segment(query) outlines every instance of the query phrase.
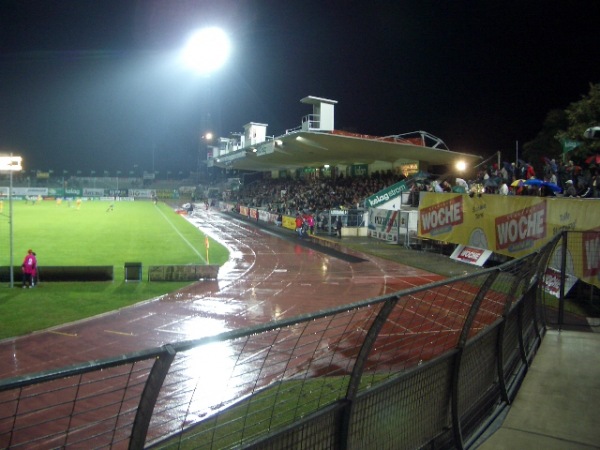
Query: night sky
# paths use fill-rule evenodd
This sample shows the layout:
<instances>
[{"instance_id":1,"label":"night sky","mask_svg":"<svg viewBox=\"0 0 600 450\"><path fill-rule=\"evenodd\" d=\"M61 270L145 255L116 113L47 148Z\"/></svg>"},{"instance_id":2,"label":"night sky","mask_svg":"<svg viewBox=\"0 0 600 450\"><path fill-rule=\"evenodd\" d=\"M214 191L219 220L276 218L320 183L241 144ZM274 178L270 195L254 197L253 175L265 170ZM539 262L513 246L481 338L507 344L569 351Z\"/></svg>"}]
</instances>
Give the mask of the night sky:
<instances>
[{"instance_id":1,"label":"night sky","mask_svg":"<svg viewBox=\"0 0 600 450\"><path fill-rule=\"evenodd\" d=\"M392 0L388 1L196 0L0 0L0 151L23 155L27 170L111 171L152 170L176 172L194 170L201 134L210 130L222 136L241 131L247 122L268 123L267 135L277 135L300 125L301 117L313 111L299 100L309 94L336 100L336 129L381 136L424 130L444 140L451 150L488 156L499 150L513 156L517 140L521 145L536 136L551 108L563 109L589 92L589 83L600 83L600 1ZM226 66L210 77L197 77L179 65L175 56L192 30L209 24L222 26L232 39L233 52Z\"/></svg>"}]
</instances>

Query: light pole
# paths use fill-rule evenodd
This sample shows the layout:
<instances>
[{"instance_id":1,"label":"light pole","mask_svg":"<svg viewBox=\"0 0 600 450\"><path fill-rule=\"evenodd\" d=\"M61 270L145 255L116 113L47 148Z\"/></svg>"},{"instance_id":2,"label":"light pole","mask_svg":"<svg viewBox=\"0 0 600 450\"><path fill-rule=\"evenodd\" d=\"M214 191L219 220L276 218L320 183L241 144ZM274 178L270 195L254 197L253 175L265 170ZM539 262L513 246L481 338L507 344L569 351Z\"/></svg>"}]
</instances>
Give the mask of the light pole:
<instances>
[{"instance_id":1,"label":"light pole","mask_svg":"<svg viewBox=\"0 0 600 450\"><path fill-rule=\"evenodd\" d=\"M156 149L156 145L155 143L152 149L152 174L156 173L155 172L155 157Z\"/></svg>"},{"instance_id":2,"label":"light pole","mask_svg":"<svg viewBox=\"0 0 600 450\"><path fill-rule=\"evenodd\" d=\"M213 134L210 132L201 135L200 140L199 147L197 155L197 185L200 184L200 175L202 164L206 164L206 159L208 156L208 152L209 144L213 138ZM205 149L207 154L204 162L201 161L201 156L203 153ZM207 168L206 173L207 179L208 177L208 165ZM208 183L208 179L206 180Z\"/></svg>"},{"instance_id":3,"label":"light pole","mask_svg":"<svg viewBox=\"0 0 600 450\"><path fill-rule=\"evenodd\" d=\"M13 206L12 199L13 177L13 172L20 171L22 170L22 158L19 156L13 156L12 154L9 156L0 156L0 171L9 171L9 250L9 262L10 284L10 288L14 287L14 261L13 254L14 256L13 245Z\"/></svg>"}]
</instances>

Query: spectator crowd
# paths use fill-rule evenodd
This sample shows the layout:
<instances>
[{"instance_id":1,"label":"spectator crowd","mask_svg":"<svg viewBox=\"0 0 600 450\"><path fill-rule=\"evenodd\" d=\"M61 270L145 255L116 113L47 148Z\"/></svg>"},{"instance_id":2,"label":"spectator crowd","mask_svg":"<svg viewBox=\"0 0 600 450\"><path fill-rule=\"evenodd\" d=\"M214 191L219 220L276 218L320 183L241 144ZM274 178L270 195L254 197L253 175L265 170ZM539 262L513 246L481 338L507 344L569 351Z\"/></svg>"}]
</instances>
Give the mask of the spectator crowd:
<instances>
[{"instance_id":1,"label":"spectator crowd","mask_svg":"<svg viewBox=\"0 0 600 450\"><path fill-rule=\"evenodd\" d=\"M477 183L483 186L485 192L489 193L550 196L559 195L567 197L600 198L600 185L597 181L599 169L593 163L585 167L575 164L570 160L564 163L555 159L543 158L542 173L537 174L532 164L521 160L516 163L510 163L504 162L500 168L496 163L478 173Z\"/></svg>"},{"instance_id":2,"label":"spectator crowd","mask_svg":"<svg viewBox=\"0 0 600 450\"><path fill-rule=\"evenodd\" d=\"M361 208L368 197L404 179L410 187L409 202L414 206L418 206L418 196L420 191L442 192L463 192L473 194L528 195L546 196L561 195L567 197L600 198L600 183L598 179L600 169L593 164L584 167L574 164L572 160L565 163L544 157L541 174L537 174L532 164L520 160L515 163L492 164L478 171L475 179L469 181L453 176L435 178L428 174L421 172L407 178L393 171L375 172L367 176L347 177L341 175L337 177L277 178L264 178L243 186L237 191L233 193L230 199L242 205L264 209L286 215L294 215L299 211L316 211Z\"/></svg>"},{"instance_id":3,"label":"spectator crowd","mask_svg":"<svg viewBox=\"0 0 600 450\"><path fill-rule=\"evenodd\" d=\"M385 172L375 172L370 176L323 178L300 178L296 179L284 178L271 179L267 178L245 185L233 195L232 199L245 206L263 208L269 211L290 215L294 214L298 211L311 210L309 211L340 209L350 209L362 207L366 198L406 177L394 173L390 170Z\"/></svg>"}]
</instances>

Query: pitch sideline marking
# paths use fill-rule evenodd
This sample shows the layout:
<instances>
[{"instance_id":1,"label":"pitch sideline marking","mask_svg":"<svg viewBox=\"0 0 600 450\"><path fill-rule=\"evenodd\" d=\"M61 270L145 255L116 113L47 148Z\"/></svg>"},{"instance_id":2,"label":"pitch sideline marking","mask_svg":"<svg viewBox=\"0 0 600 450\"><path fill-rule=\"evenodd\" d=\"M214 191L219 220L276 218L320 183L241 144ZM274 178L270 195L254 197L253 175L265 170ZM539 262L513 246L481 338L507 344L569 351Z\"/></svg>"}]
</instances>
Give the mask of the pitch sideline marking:
<instances>
[{"instance_id":1,"label":"pitch sideline marking","mask_svg":"<svg viewBox=\"0 0 600 450\"><path fill-rule=\"evenodd\" d=\"M181 233L167 217L163 212L162 210L158 209L159 212L168 223L175 231L186 244L197 254L204 263L206 263L206 259L203 257L202 253L197 250Z\"/></svg>"}]
</instances>

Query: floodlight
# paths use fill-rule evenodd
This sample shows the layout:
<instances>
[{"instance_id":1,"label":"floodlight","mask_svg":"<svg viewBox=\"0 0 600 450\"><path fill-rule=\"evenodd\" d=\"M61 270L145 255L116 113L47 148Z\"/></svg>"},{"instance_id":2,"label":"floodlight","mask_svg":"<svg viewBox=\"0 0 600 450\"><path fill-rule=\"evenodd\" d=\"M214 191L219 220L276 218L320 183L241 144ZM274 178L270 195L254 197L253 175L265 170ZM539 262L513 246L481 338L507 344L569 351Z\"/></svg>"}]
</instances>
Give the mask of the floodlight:
<instances>
[{"instance_id":1,"label":"floodlight","mask_svg":"<svg viewBox=\"0 0 600 450\"><path fill-rule=\"evenodd\" d=\"M199 74L203 75L207 75L217 70L224 65L229 56L231 49L229 38L222 29L215 27L210 27L198 31L191 36L183 50L181 56L184 64Z\"/></svg>"},{"instance_id":2,"label":"floodlight","mask_svg":"<svg viewBox=\"0 0 600 450\"><path fill-rule=\"evenodd\" d=\"M18 156L0 156L0 171L9 171L14 172L22 170L22 157Z\"/></svg>"},{"instance_id":3,"label":"floodlight","mask_svg":"<svg viewBox=\"0 0 600 450\"><path fill-rule=\"evenodd\" d=\"M461 161L463 160L459 161L458 161L455 166L456 168L459 172L463 172L465 171L467 166L465 161Z\"/></svg>"}]
</instances>

